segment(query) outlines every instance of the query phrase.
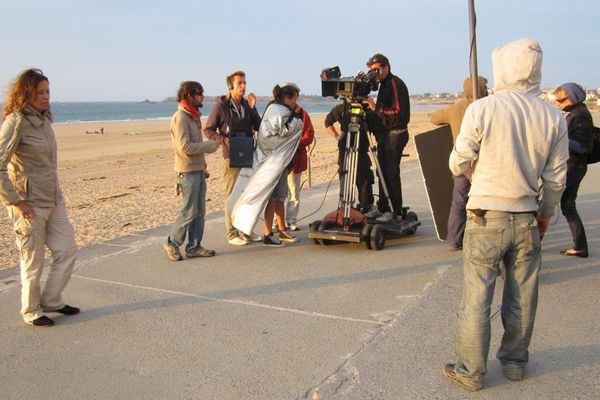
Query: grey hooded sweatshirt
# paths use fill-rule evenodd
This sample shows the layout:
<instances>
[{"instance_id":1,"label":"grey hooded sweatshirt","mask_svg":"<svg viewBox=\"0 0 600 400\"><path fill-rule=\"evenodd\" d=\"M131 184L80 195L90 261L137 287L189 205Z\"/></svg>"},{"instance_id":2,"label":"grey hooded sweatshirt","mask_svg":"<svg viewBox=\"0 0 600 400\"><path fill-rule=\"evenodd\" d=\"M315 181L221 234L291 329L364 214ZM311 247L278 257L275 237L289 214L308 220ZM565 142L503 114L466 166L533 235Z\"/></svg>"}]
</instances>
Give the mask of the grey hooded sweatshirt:
<instances>
[{"instance_id":1,"label":"grey hooded sweatshirt","mask_svg":"<svg viewBox=\"0 0 600 400\"><path fill-rule=\"evenodd\" d=\"M495 94L473 102L466 110L460 132L449 160L450 169L454 175L463 175L473 161L472 184L466 209L476 209L515 212L538 212L544 216L552 216L564 190L568 155L567 123L559 110L546 104L538 97L541 79L542 51L538 42L530 39L522 39L495 49L492 55ZM541 195L539 207L537 201L541 181Z\"/></svg>"}]
</instances>

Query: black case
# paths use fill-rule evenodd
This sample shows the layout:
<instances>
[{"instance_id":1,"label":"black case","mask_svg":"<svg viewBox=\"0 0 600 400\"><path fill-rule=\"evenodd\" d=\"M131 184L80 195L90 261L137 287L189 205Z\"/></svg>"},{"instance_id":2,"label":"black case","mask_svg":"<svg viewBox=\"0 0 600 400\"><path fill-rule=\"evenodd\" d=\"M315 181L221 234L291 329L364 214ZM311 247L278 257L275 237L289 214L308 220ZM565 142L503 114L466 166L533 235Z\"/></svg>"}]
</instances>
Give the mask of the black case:
<instances>
[{"instance_id":1,"label":"black case","mask_svg":"<svg viewBox=\"0 0 600 400\"><path fill-rule=\"evenodd\" d=\"M243 133L235 134L237 133L231 133L229 138L230 150L230 167L237 167L239 168L252 167L253 163L254 143L253 137L247 135Z\"/></svg>"}]
</instances>

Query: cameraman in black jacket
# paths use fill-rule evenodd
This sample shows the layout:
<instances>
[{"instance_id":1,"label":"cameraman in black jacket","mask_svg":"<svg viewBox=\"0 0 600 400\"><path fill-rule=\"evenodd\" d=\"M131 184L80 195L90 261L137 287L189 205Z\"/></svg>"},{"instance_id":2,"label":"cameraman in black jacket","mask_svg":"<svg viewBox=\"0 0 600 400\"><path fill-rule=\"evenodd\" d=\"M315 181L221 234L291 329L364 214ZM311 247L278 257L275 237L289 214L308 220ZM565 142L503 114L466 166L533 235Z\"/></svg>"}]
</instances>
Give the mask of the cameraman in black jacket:
<instances>
[{"instance_id":1,"label":"cameraman in black jacket","mask_svg":"<svg viewBox=\"0 0 600 400\"><path fill-rule=\"evenodd\" d=\"M378 222L394 222L398 216L402 217L402 196L400 174L400 162L403 150L408 141L408 132L407 128L410 118L409 92L405 84L399 77L392 74L388 58L381 54L376 54L368 60L367 65L370 70L380 70L376 80L380 84L376 104L370 96L365 101L371 111L367 116L367 123L377 140L377 156L389 194L394 213L390 209L380 179L379 184L379 199L376 207L364 214L368 218L376 218Z\"/></svg>"}]
</instances>

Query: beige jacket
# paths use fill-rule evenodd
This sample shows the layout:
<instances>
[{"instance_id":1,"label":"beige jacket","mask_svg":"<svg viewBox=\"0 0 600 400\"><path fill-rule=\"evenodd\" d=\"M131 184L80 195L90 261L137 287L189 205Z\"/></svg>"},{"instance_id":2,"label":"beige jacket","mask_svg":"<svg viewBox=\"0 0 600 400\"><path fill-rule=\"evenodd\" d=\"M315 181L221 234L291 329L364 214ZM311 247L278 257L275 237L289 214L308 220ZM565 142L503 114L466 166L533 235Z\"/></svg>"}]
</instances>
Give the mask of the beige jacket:
<instances>
[{"instance_id":1,"label":"beige jacket","mask_svg":"<svg viewBox=\"0 0 600 400\"><path fill-rule=\"evenodd\" d=\"M463 83L464 95L463 97L451 105L433 113L430 118L430 123L437 125L449 124L450 125L453 138L453 142L455 142L460 130L461 123L466 109L473 101L473 88L471 78L467 78ZM479 90L478 99L487 96L487 91L486 87L487 83L487 79L480 77L479 78L478 92Z\"/></svg>"},{"instance_id":2,"label":"beige jacket","mask_svg":"<svg viewBox=\"0 0 600 400\"><path fill-rule=\"evenodd\" d=\"M172 146L175 152L175 171L179 173L192 172L197 172L206 170L205 153L211 153L217 150L218 146L216 142L209 140L203 143L202 127L200 121L196 121L183 107L179 106L172 118L170 126Z\"/></svg>"},{"instance_id":3,"label":"beige jacket","mask_svg":"<svg viewBox=\"0 0 600 400\"><path fill-rule=\"evenodd\" d=\"M28 105L22 112L8 115L0 129L0 200L7 205L13 205L21 200L25 200L34 207L54 207L62 198L57 171L57 146L54 133L51 125L52 119L50 112L41 113Z\"/></svg>"}]
</instances>

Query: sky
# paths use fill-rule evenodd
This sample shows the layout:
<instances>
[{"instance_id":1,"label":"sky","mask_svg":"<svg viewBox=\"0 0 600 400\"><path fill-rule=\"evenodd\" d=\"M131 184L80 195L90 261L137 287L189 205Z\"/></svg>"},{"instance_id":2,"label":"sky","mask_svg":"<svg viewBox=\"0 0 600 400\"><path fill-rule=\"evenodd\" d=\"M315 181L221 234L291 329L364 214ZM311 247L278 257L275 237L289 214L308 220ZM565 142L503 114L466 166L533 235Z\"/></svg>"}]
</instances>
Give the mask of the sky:
<instances>
[{"instance_id":1,"label":"sky","mask_svg":"<svg viewBox=\"0 0 600 400\"><path fill-rule=\"evenodd\" d=\"M320 70L338 64L344 76L354 76L374 53L380 52L389 57L393 73L405 80L411 94L462 91L462 82L469 74L469 37L468 0L295 0L214 1L102 0L56 0L50 1L0 0L0 102L5 98L8 84L23 70L32 67L41 68L50 80L52 101L124 101L159 100L175 95L181 81L199 80L208 96L226 93L225 75L242 68L247 74L248 92L269 96L275 84L291 81L299 85L302 94L320 95ZM478 63L479 73L492 82L491 52L495 47L525 37L538 40L544 51L542 87L553 87L573 80L589 88L600 88L600 8L595 0L560 1L552 0L475 0Z\"/></svg>"}]
</instances>

